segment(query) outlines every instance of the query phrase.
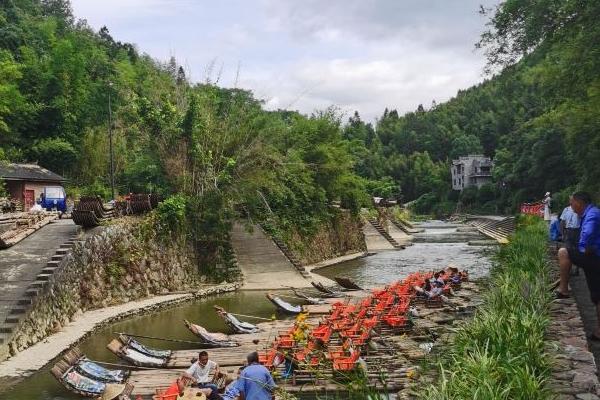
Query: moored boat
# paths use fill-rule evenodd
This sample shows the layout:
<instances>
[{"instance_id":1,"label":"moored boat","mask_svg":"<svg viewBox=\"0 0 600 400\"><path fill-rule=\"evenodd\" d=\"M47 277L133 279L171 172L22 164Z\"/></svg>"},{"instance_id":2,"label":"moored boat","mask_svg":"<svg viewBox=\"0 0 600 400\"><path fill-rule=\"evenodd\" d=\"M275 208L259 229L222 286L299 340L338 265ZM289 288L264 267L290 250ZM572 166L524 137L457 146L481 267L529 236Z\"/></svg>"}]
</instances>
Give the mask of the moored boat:
<instances>
[{"instance_id":1,"label":"moored boat","mask_svg":"<svg viewBox=\"0 0 600 400\"><path fill-rule=\"evenodd\" d=\"M339 297L343 295L339 293L327 287L326 287L320 282L311 281L311 285L326 296L327 297Z\"/></svg>"},{"instance_id":2,"label":"moored boat","mask_svg":"<svg viewBox=\"0 0 600 400\"><path fill-rule=\"evenodd\" d=\"M293 292L296 296L306 300L309 303L314 305L325 304L324 300L318 297L310 296L309 295L297 290L297 289L293 288L292 290Z\"/></svg>"},{"instance_id":3,"label":"moored boat","mask_svg":"<svg viewBox=\"0 0 600 400\"><path fill-rule=\"evenodd\" d=\"M239 343L235 341L230 339L228 335L221 333L210 332L205 328L199 325L190 322L184 319L184 323L189 330L195 335L202 340L203 343L211 345L215 347L235 347L239 346Z\"/></svg>"},{"instance_id":4,"label":"moored boat","mask_svg":"<svg viewBox=\"0 0 600 400\"><path fill-rule=\"evenodd\" d=\"M107 346L108 349L120 358L134 365L142 367L165 367L169 360L172 352L169 350L159 350L150 348L140 343L134 339L122 334L117 339L113 339Z\"/></svg>"},{"instance_id":5,"label":"moored boat","mask_svg":"<svg viewBox=\"0 0 600 400\"><path fill-rule=\"evenodd\" d=\"M254 333L258 332L260 330L257 326L250 323L238 320L235 316L228 312L223 308L219 306L215 305L213 306L217 313L224 321L229 328L235 333L241 334Z\"/></svg>"},{"instance_id":6,"label":"moored boat","mask_svg":"<svg viewBox=\"0 0 600 400\"><path fill-rule=\"evenodd\" d=\"M73 349L66 354L63 359L56 363L50 372L66 389L78 395L86 397L97 398L107 393L114 394L111 398L115 398L120 395L127 395L131 393L133 386L129 384L122 384L127 377L127 372L122 370L109 370L88 359L80 353L78 349Z\"/></svg>"},{"instance_id":7,"label":"moored boat","mask_svg":"<svg viewBox=\"0 0 600 400\"><path fill-rule=\"evenodd\" d=\"M363 289L354 282L348 278L346 277L334 277L334 280L342 287L349 290L361 290Z\"/></svg>"},{"instance_id":8,"label":"moored boat","mask_svg":"<svg viewBox=\"0 0 600 400\"><path fill-rule=\"evenodd\" d=\"M293 305L283 300L279 297L270 293L267 293L266 296L277 308L279 310L285 313L290 314L298 314L302 312L302 307L298 305Z\"/></svg>"}]
</instances>

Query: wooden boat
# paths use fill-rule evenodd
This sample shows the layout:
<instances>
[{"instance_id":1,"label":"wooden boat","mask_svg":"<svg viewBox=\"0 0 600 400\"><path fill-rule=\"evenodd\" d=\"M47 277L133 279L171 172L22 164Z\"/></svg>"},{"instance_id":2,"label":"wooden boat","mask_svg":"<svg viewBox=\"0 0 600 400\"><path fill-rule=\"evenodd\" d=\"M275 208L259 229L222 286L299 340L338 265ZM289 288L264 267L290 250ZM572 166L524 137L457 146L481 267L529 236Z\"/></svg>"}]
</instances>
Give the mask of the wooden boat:
<instances>
[{"instance_id":1,"label":"wooden boat","mask_svg":"<svg viewBox=\"0 0 600 400\"><path fill-rule=\"evenodd\" d=\"M302 312L302 307L297 305L293 305L281 299L281 298L270 293L267 293L266 296L277 308L279 310L285 313L290 314L298 314Z\"/></svg>"},{"instance_id":2,"label":"wooden boat","mask_svg":"<svg viewBox=\"0 0 600 400\"><path fill-rule=\"evenodd\" d=\"M309 295L297 290L298 289L292 289L293 293L298 297L302 298L309 302L309 303L314 305L323 304L325 303L324 300L318 297L309 296Z\"/></svg>"},{"instance_id":3,"label":"wooden boat","mask_svg":"<svg viewBox=\"0 0 600 400\"><path fill-rule=\"evenodd\" d=\"M92 379L107 383L123 383L127 377L129 371L125 370L112 370L105 368L98 364L90 360L84 355L81 352L77 347L76 347L66 352L62 359L69 365L72 366L80 373Z\"/></svg>"},{"instance_id":4,"label":"wooden boat","mask_svg":"<svg viewBox=\"0 0 600 400\"><path fill-rule=\"evenodd\" d=\"M340 297L341 295L340 293L336 292L329 288L324 286L321 282L319 282L311 281L311 285L317 289L320 292L324 294L328 297Z\"/></svg>"},{"instance_id":5,"label":"wooden boat","mask_svg":"<svg viewBox=\"0 0 600 400\"><path fill-rule=\"evenodd\" d=\"M73 349L66 354L63 359L56 363L50 371L53 376L70 391L78 395L86 397L100 397L107 389L114 393L116 388L120 392L115 394L115 398L120 393L128 392L129 395L133 389L132 385L122 385L128 374L125 370L109 370L91 361L81 354L78 349Z\"/></svg>"},{"instance_id":6,"label":"wooden boat","mask_svg":"<svg viewBox=\"0 0 600 400\"><path fill-rule=\"evenodd\" d=\"M120 358L134 365L144 367L165 367L169 360L172 352L169 350L159 350L150 348L145 346L134 339L122 334L117 339L113 339L107 346L108 349Z\"/></svg>"},{"instance_id":7,"label":"wooden boat","mask_svg":"<svg viewBox=\"0 0 600 400\"><path fill-rule=\"evenodd\" d=\"M203 344L211 345L211 347L235 347L239 346L239 343L235 341L230 339L228 335L221 333L210 332L200 325L194 324L184 319L184 323L189 330L195 335L202 340Z\"/></svg>"},{"instance_id":8,"label":"wooden boat","mask_svg":"<svg viewBox=\"0 0 600 400\"><path fill-rule=\"evenodd\" d=\"M342 287L349 290L362 290L362 288L348 278L344 277L334 277L334 280Z\"/></svg>"},{"instance_id":9,"label":"wooden boat","mask_svg":"<svg viewBox=\"0 0 600 400\"><path fill-rule=\"evenodd\" d=\"M238 320L235 316L228 312L220 306L215 305L213 306L217 313L224 321L229 328L235 333L241 334L254 333L259 331L259 329L256 325Z\"/></svg>"}]
</instances>

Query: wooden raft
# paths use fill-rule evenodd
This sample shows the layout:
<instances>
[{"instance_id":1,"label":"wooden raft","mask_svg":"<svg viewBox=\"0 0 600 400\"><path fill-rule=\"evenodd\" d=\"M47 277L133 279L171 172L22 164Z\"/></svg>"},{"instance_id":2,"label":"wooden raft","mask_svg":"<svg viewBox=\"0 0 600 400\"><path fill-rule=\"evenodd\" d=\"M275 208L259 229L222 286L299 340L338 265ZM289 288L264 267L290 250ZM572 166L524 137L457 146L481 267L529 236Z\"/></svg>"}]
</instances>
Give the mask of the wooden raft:
<instances>
[{"instance_id":1,"label":"wooden raft","mask_svg":"<svg viewBox=\"0 0 600 400\"><path fill-rule=\"evenodd\" d=\"M420 344L432 341L431 333L442 329L454 320L462 317L448 306L434 309L428 308L422 304L417 305L420 316L415 322L413 330L407 333L395 333L388 329L380 329L372 338L373 345L362 357L367 365L367 375L374 388L392 393L402 390L409 384L420 360L427 356L427 352L419 347ZM241 347L208 349L209 358L218 363L222 372L226 372L231 378L235 377L238 369L243 364L247 354L253 351L263 351L270 346L272 341L280 332L288 329L293 324L292 320L259 323L261 331L254 334L230 335L231 339L240 342ZM199 350L182 350L173 352L168 368L152 370L133 370L127 382L134 385L134 396L140 395L144 399L151 399L157 389L166 388L196 359ZM294 386L290 380L276 379L278 386L290 393L316 394L331 393L344 393L347 389L339 376L334 377L332 371L326 369L322 371L309 371L306 378L297 378ZM476 304L475 298L478 291L472 283L465 283L459 295L452 298L462 302L461 307L471 307L471 303ZM304 306L311 314L306 322L315 327L321 318L331 308L331 304ZM367 291L353 293L352 303L369 294ZM273 376L280 376L284 366L280 366ZM349 302L348 298L338 298L331 301ZM385 377L382 384L381 376Z\"/></svg>"}]
</instances>

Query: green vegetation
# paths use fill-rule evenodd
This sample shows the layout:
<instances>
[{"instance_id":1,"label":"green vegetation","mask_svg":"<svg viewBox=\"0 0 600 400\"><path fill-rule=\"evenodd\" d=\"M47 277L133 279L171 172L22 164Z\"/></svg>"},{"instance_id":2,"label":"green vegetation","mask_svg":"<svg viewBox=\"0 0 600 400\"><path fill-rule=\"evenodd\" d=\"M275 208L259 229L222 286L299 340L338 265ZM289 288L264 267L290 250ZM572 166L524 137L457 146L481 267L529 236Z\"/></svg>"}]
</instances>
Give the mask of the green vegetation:
<instances>
[{"instance_id":1,"label":"green vegetation","mask_svg":"<svg viewBox=\"0 0 600 400\"><path fill-rule=\"evenodd\" d=\"M444 104L433 104L427 109L421 105L414 111L402 116L396 111L386 109L374 127L361 121L357 113L345 129L353 154L363 154L362 162L355 164L355 171L361 176L373 181L394 183L404 202L416 200L413 207L420 212L449 213L459 201L462 210L489 212L515 211L518 204L524 201L540 200L545 191L560 192L556 204L565 203L567 194L576 188L600 192L600 170L595 166L600 155L600 120L597 111L600 106L600 55L598 51L600 32L597 17L600 13L600 3L592 1L579 2L566 0L552 1L504 0L497 9L485 11L489 18L488 29L477 46L487 51L490 72L505 68L488 80L474 87L459 91L456 97ZM457 156L482 152L495 160L494 184L481 189L466 191L459 195L450 191L449 161Z\"/></svg>"},{"instance_id":2,"label":"green vegetation","mask_svg":"<svg viewBox=\"0 0 600 400\"><path fill-rule=\"evenodd\" d=\"M537 218L526 218L520 221L517 232L509 245L503 247L499 253L496 266L489 281L483 305L479 307L473 320L461 326L453 340L447 347L440 366L440 377L422 392L421 398L430 400L453 399L546 399L550 396L545 385L550 373L550 360L545 351L545 331L549 321L549 307L552 297L548 288L550 284L547 264L547 226Z\"/></svg>"}]
</instances>

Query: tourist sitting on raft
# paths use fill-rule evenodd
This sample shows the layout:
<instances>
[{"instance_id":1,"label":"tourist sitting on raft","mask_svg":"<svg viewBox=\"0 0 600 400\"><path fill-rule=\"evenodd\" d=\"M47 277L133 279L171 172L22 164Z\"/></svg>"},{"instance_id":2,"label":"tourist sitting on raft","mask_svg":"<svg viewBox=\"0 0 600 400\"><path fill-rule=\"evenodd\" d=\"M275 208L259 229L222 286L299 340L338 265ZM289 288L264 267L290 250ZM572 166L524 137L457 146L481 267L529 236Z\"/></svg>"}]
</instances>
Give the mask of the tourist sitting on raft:
<instances>
[{"instance_id":1,"label":"tourist sitting on raft","mask_svg":"<svg viewBox=\"0 0 600 400\"><path fill-rule=\"evenodd\" d=\"M183 378L186 378L194 382L193 385L201 389L209 389L210 393L206 395L209 400L217 400L220 398L217 385L212 383L213 377L219 375L219 367L217 363L209 359L207 351L201 351L198 356L198 360L191 365L182 375Z\"/></svg>"},{"instance_id":2,"label":"tourist sitting on raft","mask_svg":"<svg viewBox=\"0 0 600 400\"><path fill-rule=\"evenodd\" d=\"M436 280L432 284L431 280L427 280L423 288L419 286L415 286L414 288L417 293L417 296L425 298L431 300L440 298L444 301L448 300L443 294L444 289L444 285L443 281Z\"/></svg>"}]
</instances>

